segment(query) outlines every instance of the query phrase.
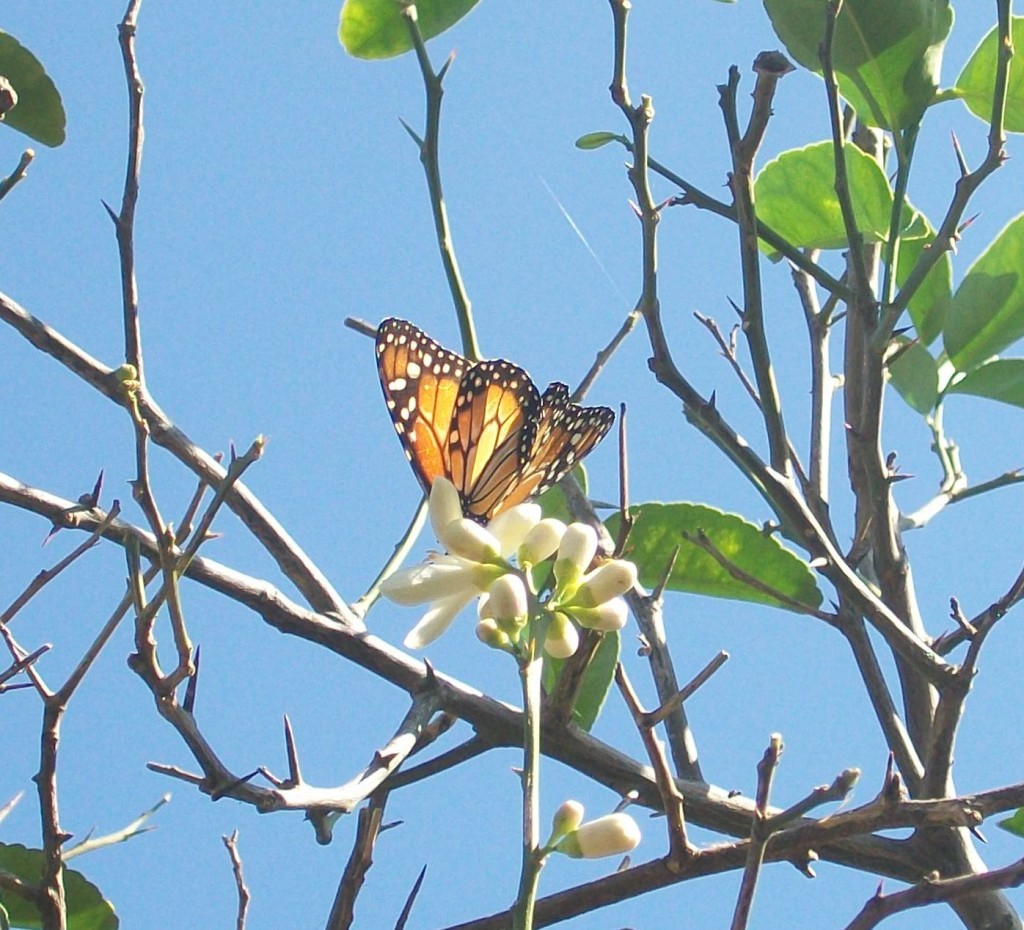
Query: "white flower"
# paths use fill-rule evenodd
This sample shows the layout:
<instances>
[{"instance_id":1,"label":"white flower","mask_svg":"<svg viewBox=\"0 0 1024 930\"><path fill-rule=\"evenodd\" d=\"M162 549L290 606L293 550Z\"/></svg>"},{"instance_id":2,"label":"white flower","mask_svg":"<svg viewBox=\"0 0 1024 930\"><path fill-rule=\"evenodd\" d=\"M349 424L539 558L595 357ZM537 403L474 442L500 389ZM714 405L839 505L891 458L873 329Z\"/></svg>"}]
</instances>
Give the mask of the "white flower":
<instances>
[{"instance_id":1,"label":"white flower","mask_svg":"<svg viewBox=\"0 0 1024 930\"><path fill-rule=\"evenodd\" d=\"M583 824L563 838L555 848L573 858L598 858L607 856L624 854L636 848L642 838L640 830L634 819L624 812L608 815Z\"/></svg>"},{"instance_id":2,"label":"white flower","mask_svg":"<svg viewBox=\"0 0 1024 930\"><path fill-rule=\"evenodd\" d=\"M630 590L637 582L637 569L633 563L622 559L614 559L601 564L598 568L584 576L572 599L573 603L583 607L595 607Z\"/></svg>"},{"instance_id":3,"label":"white flower","mask_svg":"<svg viewBox=\"0 0 1024 930\"><path fill-rule=\"evenodd\" d=\"M574 624L564 613L555 612L551 617L545 633L544 650L549 656L559 659L564 659L574 655L579 646L579 634Z\"/></svg>"},{"instance_id":4,"label":"white flower","mask_svg":"<svg viewBox=\"0 0 1024 930\"><path fill-rule=\"evenodd\" d=\"M478 623L475 631L478 639L487 646L498 649L508 649L512 643L508 634L499 628L496 621L492 618L483 618Z\"/></svg>"},{"instance_id":5,"label":"white flower","mask_svg":"<svg viewBox=\"0 0 1024 930\"><path fill-rule=\"evenodd\" d=\"M589 567L597 548L597 536L595 530L587 524L573 523L566 528L559 545L554 567L554 573L558 588L564 590L572 590Z\"/></svg>"},{"instance_id":6,"label":"white flower","mask_svg":"<svg viewBox=\"0 0 1024 930\"><path fill-rule=\"evenodd\" d=\"M624 599L620 597L615 597L595 607L591 608L572 606L567 608L575 620L582 626L588 629L609 632L622 629L628 621L628 607Z\"/></svg>"},{"instance_id":7,"label":"white flower","mask_svg":"<svg viewBox=\"0 0 1024 930\"><path fill-rule=\"evenodd\" d=\"M533 502L515 506L501 513L488 523L487 530L499 540L501 556L507 558L516 553L517 549L527 536L541 520L541 507Z\"/></svg>"},{"instance_id":8,"label":"white flower","mask_svg":"<svg viewBox=\"0 0 1024 930\"><path fill-rule=\"evenodd\" d=\"M527 564L538 564L551 556L558 548L567 528L563 522L555 518L547 518L541 520L532 527L523 540L517 552L517 558L520 565Z\"/></svg>"},{"instance_id":9,"label":"white flower","mask_svg":"<svg viewBox=\"0 0 1024 930\"><path fill-rule=\"evenodd\" d=\"M527 591L519 576L509 573L497 579L489 588L486 603L481 609L481 617L495 619L498 623L513 621L518 625L525 622L528 611Z\"/></svg>"},{"instance_id":10,"label":"white flower","mask_svg":"<svg viewBox=\"0 0 1024 930\"><path fill-rule=\"evenodd\" d=\"M558 809L553 816L552 825L552 836L548 844L576 830L581 824L585 808L580 802L573 800L566 800Z\"/></svg>"},{"instance_id":11,"label":"white flower","mask_svg":"<svg viewBox=\"0 0 1024 930\"><path fill-rule=\"evenodd\" d=\"M476 596L486 591L503 572L499 566L477 563L451 555L436 556L421 565L397 571L381 583L381 593L390 600L406 606L430 602L429 609L405 639L405 645L410 648L421 648L434 640L446 630L456 615Z\"/></svg>"}]
</instances>

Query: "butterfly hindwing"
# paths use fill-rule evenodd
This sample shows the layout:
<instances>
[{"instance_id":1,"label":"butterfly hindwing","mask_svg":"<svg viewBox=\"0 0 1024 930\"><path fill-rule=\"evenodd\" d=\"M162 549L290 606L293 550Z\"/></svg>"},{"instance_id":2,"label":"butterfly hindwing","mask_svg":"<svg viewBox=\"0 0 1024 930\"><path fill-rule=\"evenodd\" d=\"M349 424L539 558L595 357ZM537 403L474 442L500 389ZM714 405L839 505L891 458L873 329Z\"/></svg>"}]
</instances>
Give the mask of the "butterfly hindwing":
<instances>
[{"instance_id":1,"label":"butterfly hindwing","mask_svg":"<svg viewBox=\"0 0 1024 930\"><path fill-rule=\"evenodd\" d=\"M571 402L567 385L555 381L548 386L541 398L540 413L530 453L523 467L519 482L503 503L503 508L510 507L543 493L559 481L594 448L607 433L614 421L614 412L608 407L584 407Z\"/></svg>"},{"instance_id":2,"label":"butterfly hindwing","mask_svg":"<svg viewBox=\"0 0 1024 930\"><path fill-rule=\"evenodd\" d=\"M378 326L376 345L378 370L389 413L404 450L422 487L427 493L437 476L448 477L458 490L465 515L484 523L500 512L540 494L557 482L601 440L614 421L614 411L605 407L583 407L572 402L566 384L552 383L541 396L525 370L503 359L472 362L443 347L405 319L389 318Z\"/></svg>"},{"instance_id":3,"label":"butterfly hindwing","mask_svg":"<svg viewBox=\"0 0 1024 930\"><path fill-rule=\"evenodd\" d=\"M456 353L444 348L412 324L398 318L389 318L379 325L376 341L378 372L389 412L406 454L421 485L427 493L436 476L448 474L447 447L460 384L468 366L468 361Z\"/></svg>"}]
</instances>

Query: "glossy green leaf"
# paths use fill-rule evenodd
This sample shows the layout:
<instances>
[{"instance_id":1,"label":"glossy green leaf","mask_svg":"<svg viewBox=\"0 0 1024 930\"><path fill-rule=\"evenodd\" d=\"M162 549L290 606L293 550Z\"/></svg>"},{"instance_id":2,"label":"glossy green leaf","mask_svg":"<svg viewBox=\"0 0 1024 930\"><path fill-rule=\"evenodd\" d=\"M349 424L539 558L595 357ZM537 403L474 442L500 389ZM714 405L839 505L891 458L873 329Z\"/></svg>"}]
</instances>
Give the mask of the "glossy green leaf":
<instances>
[{"instance_id":1,"label":"glossy green leaf","mask_svg":"<svg viewBox=\"0 0 1024 930\"><path fill-rule=\"evenodd\" d=\"M942 54L954 19L949 0L845 0L836 26L833 44L834 65L841 93L865 123L897 132L917 122L939 88ZM794 60L815 73L822 74L819 50L824 39L827 0L763 0L776 33Z\"/></svg>"},{"instance_id":2,"label":"glossy green leaf","mask_svg":"<svg viewBox=\"0 0 1024 930\"><path fill-rule=\"evenodd\" d=\"M936 361L919 340L910 340L902 337L897 340L898 348L893 353L893 359L888 366L889 377L893 386L908 405L922 415L927 415L934 409L938 396L938 370Z\"/></svg>"},{"instance_id":3,"label":"glossy green leaf","mask_svg":"<svg viewBox=\"0 0 1024 930\"><path fill-rule=\"evenodd\" d=\"M52 147L62 144L65 139L65 115L59 92L37 58L11 35L0 32L0 76L7 77L18 96L17 104L7 114L2 124L19 131L40 143Z\"/></svg>"},{"instance_id":4,"label":"glossy green leaf","mask_svg":"<svg viewBox=\"0 0 1024 930\"><path fill-rule=\"evenodd\" d=\"M970 268L953 296L943 332L945 350L958 371L969 371L1014 343L1024 335L1024 217L1023 213L1008 224Z\"/></svg>"},{"instance_id":5,"label":"glossy green leaf","mask_svg":"<svg viewBox=\"0 0 1024 930\"><path fill-rule=\"evenodd\" d=\"M119 925L119 921L110 902L106 901L97 887L87 880L81 872L66 868L64 875L68 930L115 930ZM44 863L43 850L27 848L19 844L0 844L0 869L34 884L38 882L42 874ZM10 893L2 892L0 898L9 915L12 926L29 930L38 930L43 926L38 910L35 906Z\"/></svg>"},{"instance_id":6,"label":"glossy green leaf","mask_svg":"<svg viewBox=\"0 0 1024 930\"><path fill-rule=\"evenodd\" d=\"M578 691L572 714L573 723L588 733L596 721L610 691L621 650L621 641L619 632L604 633L585 672ZM557 684L566 660L557 659L544 655L543 684L546 693L551 694Z\"/></svg>"},{"instance_id":7,"label":"glossy green leaf","mask_svg":"<svg viewBox=\"0 0 1024 930\"><path fill-rule=\"evenodd\" d=\"M952 264L949 252L944 251L911 299L908 310L919 338L926 345L933 343L941 333L952 298ZM918 214L924 226L925 236L901 239L899 254L896 264L896 283L899 288L911 273L934 235L931 224Z\"/></svg>"},{"instance_id":8,"label":"glossy green leaf","mask_svg":"<svg viewBox=\"0 0 1024 930\"><path fill-rule=\"evenodd\" d=\"M974 51L957 79L954 90L962 99L971 112L987 123L991 118L997 59L998 43L998 30L994 26ZM1010 67L1004 116L1004 129L1013 132L1024 132L1024 71L1015 60ZM1011 41L1018 50L1024 47L1024 17L1013 17L1011 21Z\"/></svg>"},{"instance_id":9,"label":"glossy green leaf","mask_svg":"<svg viewBox=\"0 0 1024 930\"><path fill-rule=\"evenodd\" d=\"M1024 838L1024 808L1018 808L1011 817L998 821L997 826L1019 837Z\"/></svg>"},{"instance_id":10,"label":"glossy green leaf","mask_svg":"<svg viewBox=\"0 0 1024 930\"><path fill-rule=\"evenodd\" d=\"M402 13L402 5L394 0L345 0L341 13L339 32L340 41L348 53L357 58L370 59L383 59L398 56L412 49L413 45L406 17ZM415 5L420 32L425 40L444 32L470 12L479 0L418 0Z\"/></svg>"},{"instance_id":11,"label":"glossy green leaf","mask_svg":"<svg viewBox=\"0 0 1024 930\"><path fill-rule=\"evenodd\" d=\"M578 138L575 143L577 148L585 150L591 150L599 148L616 141L625 144L629 143L626 137L620 134L607 131L596 131L584 135ZM732 0L727 0L727 2L732 2Z\"/></svg>"},{"instance_id":12,"label":"glossy green leaf","mask_svg":"<svg viewBox=\"0 0 1024 930\"><path fill-rule=\"evenodd\" d=\"M823 142L784 152L766 164L754 180L757 217L797 248L841 249L847 247L846 232L834 186L835 173L832 142ZM854 146L848 144L845 150L851 194L858 228L868 242L882 241L888 236L892 199L892 195L887 178L875 160Z\"/></svg>"},{"instance_id":13,"label":"glossy green leaf","mask_svg":"<svg viewBox=\"0 0 1024 930\"><path fill-rule=\"evenodd\" d=\"M703 505L687 503L647 503L630 509L637 519L627 541L624 557L636 562L641 583L650 588L660 581L677 547L679 552L667 584L668 589L784 607L776 598L732 576L713 556L685 538L703 532L719 552L740 570L794 600L815 608L823 601L813 573L805 562L781 545L776 538L738 516ZM619 514L605 522L614 538L618 530Z\"/></svg>"},{"instance_id":14,"label":"glossy green leaf","mask_svg":"<svg viewBox=\"0 0 1024 930\"><path fill-rule=\"evenodd\" d=\"M1016 358L995 359L969 372L961 379L955 382L948 388L947 393L965 394L988 398L1019 407L1024 408L1024 359Z\"/></svg>"}]
</instances>

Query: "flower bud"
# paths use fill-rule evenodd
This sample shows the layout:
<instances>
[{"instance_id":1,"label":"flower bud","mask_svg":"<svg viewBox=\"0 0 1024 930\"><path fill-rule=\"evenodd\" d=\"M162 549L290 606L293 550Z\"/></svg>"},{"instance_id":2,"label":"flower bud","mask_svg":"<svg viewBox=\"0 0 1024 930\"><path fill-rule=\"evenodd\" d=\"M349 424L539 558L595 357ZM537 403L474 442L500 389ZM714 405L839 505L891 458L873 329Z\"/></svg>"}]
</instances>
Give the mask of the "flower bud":
<instances>
[{"instance_id":1,"label":"flower bud","mask_svg":"<svg viewBox=\"0 0 1024 930\"><path fill-rule=\"evenodd\" d=\"M574 831L580 826L584 813L584 807L580 802L573 800L566 800L558 809L553 816L552 827L552 841L562 837Z\"/></svg>"},{"instance_id":2,"label":"flower bud","mask_svg":"<svg viewBox=\"0 0 1024 930\"><path fill-rule=\"evenodd\" d=\"M521 620L525 618L528 612L527 595L522 580L515 574L507 573L496 580L489 588L486 607L487 615L498 621Z\"/></svg>"},{"instance_id":3,"label":"flower bud","mask_svg":"<svg viewBox=\"0 0 1024 930\"><path fill-rule=\"evenodd\" d=\"M457 520L461 519L463 515L460 496L453 483L447 478L439 475L434 481L430 489L428 511L435 536L439 541L443 540L444 532L448 525Z\"/></svg>"},{"instance_id":4,"label":"flower bud","mask_svg":"<svg viewBox=\"0 0 1024 930\"><path fill-rule=\"evenodd\" d=\"M597 547L597 535L593 528L588 525L580 523L573 523L567 527L559 545L557 557L554 566L554 572L558 588L563 590L574 587L587 569L594 557Z\"/></svg>"},{"instance_id":5,"label":"flower bud","mask_svg":"<svg viewBox=\"0 0 1024 930\"><path fill-rule=\"evenodd\" d=\"M501 556L507 558L513 554L530 531L537 525L541 518L541 507L536 504L520 504L502 512L487 524L487 530L499 540Z\"/></svg>"},{"instance_id":6,"label":"flower bud","mask_svg":"<svg viewBox=\"0 0 1024 930\"><path fill-rule=\"evenodd\" d=\"M564 659L574 655L579 645L579 634L574 624L564 613L555 612L551 617L546 630L544 642L544 651L553 658Z\"/></svg>"},{"instance_id":7,"label":"flower bud","mask_svg":"<svg viewBox=\"0 0 1024 930\"><path fill-rule=\"evenodd\" d=\"M510 644L510 639L508 635L499 628L496 622L493 618L480 619L476 627L476 634L478 639L486 645L492 648L505 650L509 648Z\"/></svg>"},{"instance_id":8,"label":"flower bud","mask_svg":"<svg viewBox=\"0 0 1024 930\"><path fill-rule=\"evenodd\" d=\"M620 630L625 626L628 620L628 607L624 599L620 597L615 597L593 608L573 607L569 608L572 616L582 627L599 631L608 632Z\"/></svg>"},{"instance_id":9,"label":"flower bud","mask_svg":"<svg viewBox=\"0 0 1024 930\"><path fill-rule=\"evenodd\" d=\"M519 564L537 564L545 560L557 550L566 531L566 527L563 522L555 518L546 518L537 523L527 534L518 550L517 557Z\"/></svg>"},{"instance_id":10,"label":"flower bud","mask_svg":"<svg viewBox=\"0 0 1024 930\"><path fill-rule=\"evenodd\" d=\"M633 818L623 812L608 815L583 824L563 838L557 845L557 850L573 858L598 858L626 853L636 848L641 838L640 830Z\"/></svg>"},{"instance_id":11,"label":"flower bud","mask_svg":"<svg viewBox=\"0 0 1024 930\"><path fill-rule=\"evenodd\" d=\"M500 544L496 538L483 527L468 518L459 518L446 526L438 538L451 553L469 561L477 563L490 563L500 556Z\"/></svg>"},{"instance_id":12,"label":"flower bud","mask_svg":"<svg viewBox=\"0 0 1024 930\"><path fill-rule=\"evenodd\" d=\"M636 566L630 561L616 559L604 563L584 577L573 598L574 603L584 607L595 607L615 597L622 595L636 584L637 578Z\"/></svg>"}]
</instances>

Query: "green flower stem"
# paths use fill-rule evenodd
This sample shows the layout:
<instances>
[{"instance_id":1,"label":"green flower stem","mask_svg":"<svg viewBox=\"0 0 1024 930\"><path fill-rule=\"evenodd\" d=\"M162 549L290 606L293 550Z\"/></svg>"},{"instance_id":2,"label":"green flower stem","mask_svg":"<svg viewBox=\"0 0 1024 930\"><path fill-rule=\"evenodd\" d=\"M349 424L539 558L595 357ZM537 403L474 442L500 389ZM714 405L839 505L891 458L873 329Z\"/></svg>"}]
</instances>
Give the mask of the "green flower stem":
<instances>
[{"instance_id":1,"label":"green flower stem","mask_svg":"<svg viewBox=\"0 0 1024 930\"><path fill-rule=\"evenodd\" d=\"M435 72L428 55L423 37L415 17L415 6L406 18L426 92L426 116L424 136L420 138L406 127L417 143L428 186L437 239L446 276L458 318L464 356L472 360L480 359L480 353L472 315L471 304L456 257L444 199L439 163L439 134L441 105L443 94L443 80L452 59L448 60L439 72Z\"/></svg>"},{"instance_id":2,"label":"green flower stem","mask_svg":"<svg viewBox=\"0 0 1024 930\"><path fill-rule=\"evenodd\" d=\"M537 630L532 623L526 653L520 664L520 674L524 706L524 731L523 736L524 758L522 773L523 811L523 850L519 890L513 912L513 930L532 930L539 878L545 857L540 849L539 810L539 789L541 682L542 662L538 653Z\"/></svg>"}]
</instances>

